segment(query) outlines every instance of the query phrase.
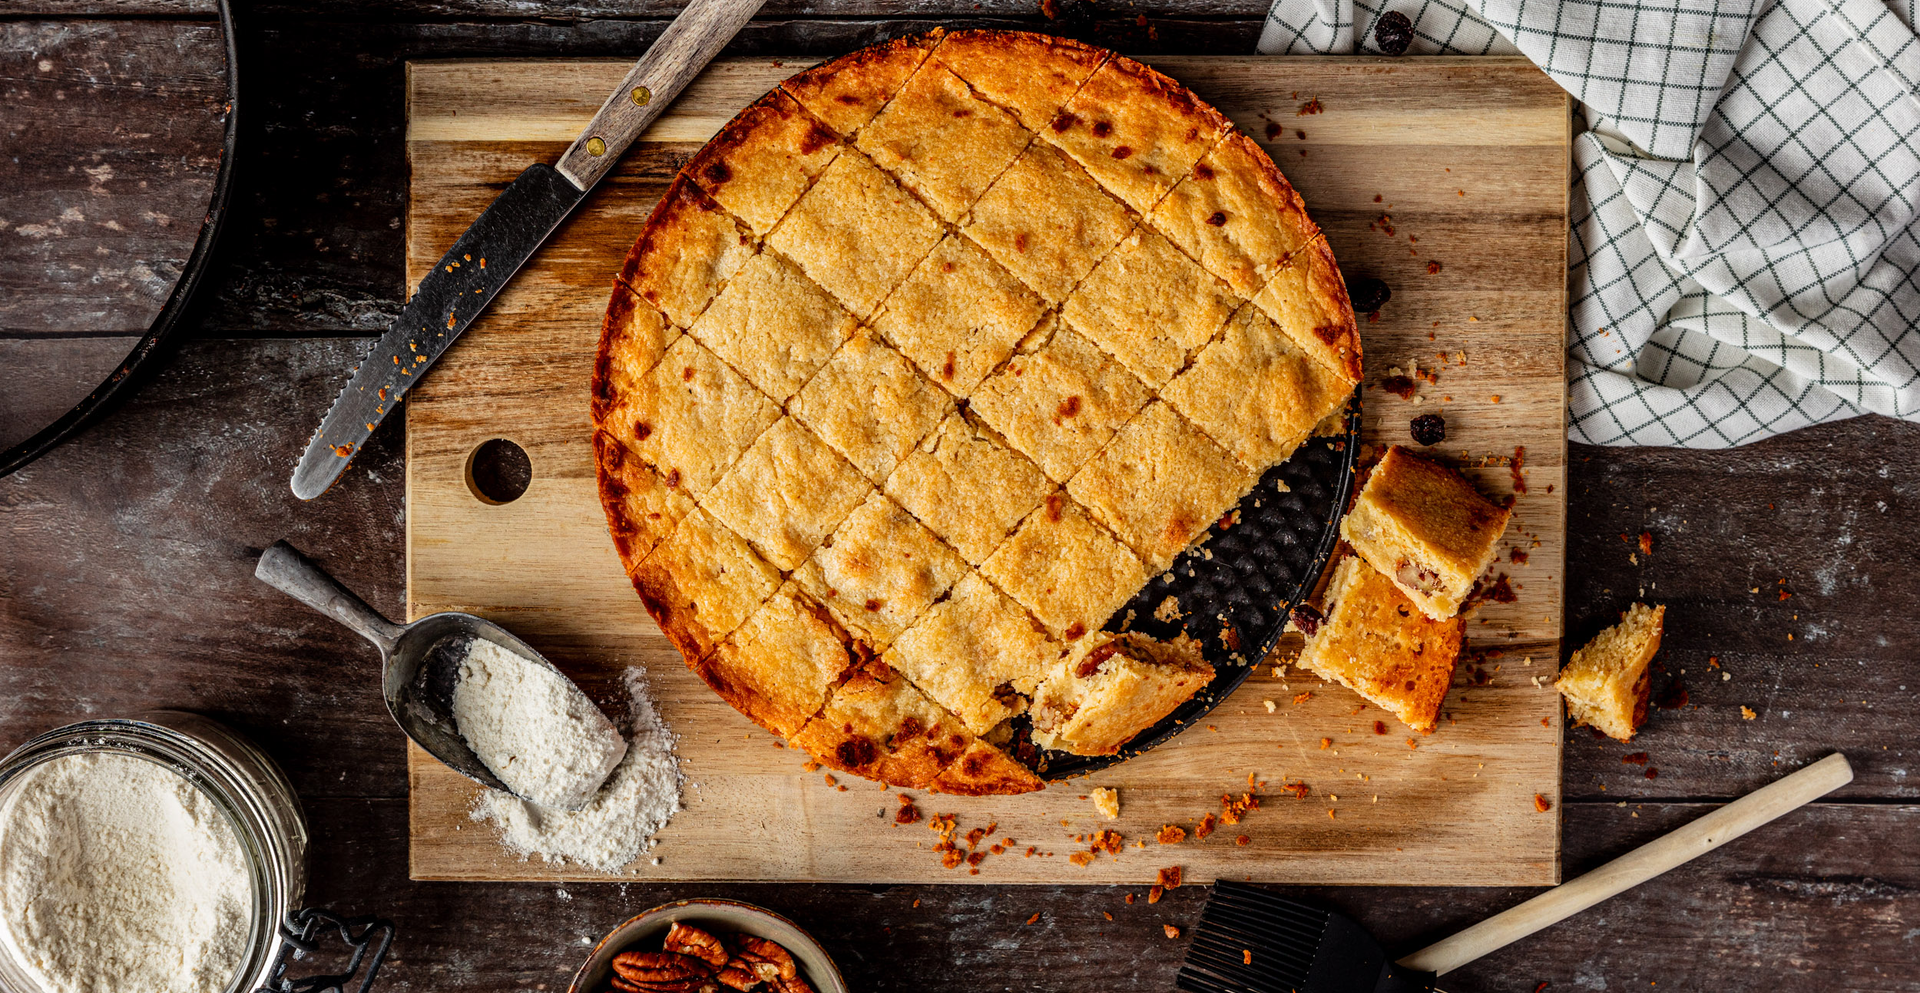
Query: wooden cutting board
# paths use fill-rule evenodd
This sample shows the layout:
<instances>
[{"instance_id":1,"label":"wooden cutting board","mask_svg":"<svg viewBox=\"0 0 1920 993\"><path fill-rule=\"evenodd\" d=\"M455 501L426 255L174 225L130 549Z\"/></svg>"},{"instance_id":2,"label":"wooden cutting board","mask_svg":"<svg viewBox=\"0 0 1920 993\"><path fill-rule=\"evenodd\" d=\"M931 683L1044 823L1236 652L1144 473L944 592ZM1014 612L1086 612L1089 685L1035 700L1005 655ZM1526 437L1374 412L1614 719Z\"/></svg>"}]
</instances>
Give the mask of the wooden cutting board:
<instances>
[{"instance_id":1,"label":"wooden cutting board","mask_svg":"<svg viewBox=\"0 0 1920 993\"><path fill-rule=\"evenodd\" d=\"M659 633L624 577L596 498L587 387L609 283L653 203L684 160L742 107L808 62L740 59L715 63L683 96L412 394L407 420L409 614L467 610L508 625L619 713L619 672L645 666L687 772L686 806L628 878L991 883L1151 883L1158 867L1180 865L1191 882L1222 876L1310 884L1543 885L1558 882L1562 717L1549 683L1560 654L1565 507L1564 332L1570 108L1563 93L1523 59L1202 57L1153 60L1261 141L1304 196L1350 278L1371 273L1391 285L1392 301L1362 322L1368 382L1417 365L1438 375L1415 403L1368 386L1364 432L1369 445L1408 441L1410 415L1443 411L1449 435L1438 450L1497 496L1515 491L1509 458L1524 446L1524 481L1507 541L1525 561L1502 561L1518 600L1485 608L1469 624L1471 650L1501 655L1463 662L1437 733L1421 738L1341 688L1265 666L1198 728L1122 766L1022 798L916 796L923 812L955 815L959 835L992 824L1016 845L969 868L944 869L927 824L894 825L895 792L846 776L837 786L706 690ZM623 62L463 61L409 65L409 285L528 162L555 160L622 74ZM488 826L468 818L477 788L415 749L411 768L411 871L414 879L545 880L606 877L505 854ZM477 498L466 476L471 453L494 437L516 442L531 459L532 483L518 500L494 506ZM1153 836L1164 823L1188 828L1247 788L1249 774L1267 783L1261 808L1204 839L1159 846ZM1082 836L1104 828L1122 832L1124 852L1076 865ZM1106 822L1084 796L1094 784L1120 788L1122 816ZM1279 791L1289 781L1307 784L1304 799Z\"/></svg>"}]
</instances>

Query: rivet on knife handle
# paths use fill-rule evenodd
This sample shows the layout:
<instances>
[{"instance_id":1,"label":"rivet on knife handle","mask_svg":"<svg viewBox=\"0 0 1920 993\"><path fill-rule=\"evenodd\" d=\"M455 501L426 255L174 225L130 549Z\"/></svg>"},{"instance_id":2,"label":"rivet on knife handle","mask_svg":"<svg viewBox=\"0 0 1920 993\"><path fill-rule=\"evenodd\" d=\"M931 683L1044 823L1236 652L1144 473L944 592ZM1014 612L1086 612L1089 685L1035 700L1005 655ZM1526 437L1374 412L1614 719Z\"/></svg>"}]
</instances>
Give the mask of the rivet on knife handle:
<instances>
[{"instance_id":1,"label":"rivet on knife handle","mask_svg":"<svg viewBox=\"0 0 1920 993\"><path fill-rule=\"evenodd\" d=\"M582 190L589 189L608 173L619 158L663 110L718 53L763 4L765 0L692 0L622 80L579 138L560 159L558 170Z\"/></svg>"}]
</instances>

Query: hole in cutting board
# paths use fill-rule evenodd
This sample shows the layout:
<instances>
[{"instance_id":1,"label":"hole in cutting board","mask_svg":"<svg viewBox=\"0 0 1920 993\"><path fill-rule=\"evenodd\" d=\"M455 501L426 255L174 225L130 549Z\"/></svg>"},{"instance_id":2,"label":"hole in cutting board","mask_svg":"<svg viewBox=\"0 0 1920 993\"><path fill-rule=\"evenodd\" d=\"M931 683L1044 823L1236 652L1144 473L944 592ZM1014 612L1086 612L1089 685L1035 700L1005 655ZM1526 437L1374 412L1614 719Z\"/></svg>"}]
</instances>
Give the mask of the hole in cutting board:
<instances>
[{"instance_id":1,"label":"hole in cutting board","mask_svg":"<svg viewBox=\"0 0 1920 993\"><path fill-rule=\"evenodd\" d=\"M532 477L530 458L522 448L510 440L495 437L476 447L467 460L466 479L469 489L479 501L490 505L502 505L516 500L526 492Z\"/></svg>"}]
</instances>

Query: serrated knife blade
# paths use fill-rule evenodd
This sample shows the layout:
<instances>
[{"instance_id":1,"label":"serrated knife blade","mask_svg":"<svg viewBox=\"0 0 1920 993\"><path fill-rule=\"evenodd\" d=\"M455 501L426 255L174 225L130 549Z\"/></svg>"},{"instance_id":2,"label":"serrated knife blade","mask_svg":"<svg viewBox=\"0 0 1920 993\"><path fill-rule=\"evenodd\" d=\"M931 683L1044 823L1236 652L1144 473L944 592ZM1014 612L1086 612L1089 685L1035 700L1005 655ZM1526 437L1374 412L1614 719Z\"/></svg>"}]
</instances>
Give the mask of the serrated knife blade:
<instances>
[{"instance_id":1,"label":"serrated knife blade","mask_svg":"<svg viewBox=\"0 0 1920 993\"><path fill-rule=\"evenodd\" d=\"M292 491L302 500L315 499L331 486L379 424L434 361L458 338L586 195L550 165L537 164L527 168L461 236L426 277L393 324L364 357L309 442L291 480Z\"/></svg>"},{"instance_id":2,"label":"serrated knife blade","mask_svg":"<svg viewBox=\"0 0 1920 993\"><path fill-rule=\"evenodd\" d=\"M357 367L307 446L291 479L292 492L303 501L317 498L336 481L384 418L436 360L460 336L648 126L760 8L764 0L692 0L629 72L555 167L538 163L525 170L475 221L427 275L395 321Z\"/></svg>"}]
</instances>

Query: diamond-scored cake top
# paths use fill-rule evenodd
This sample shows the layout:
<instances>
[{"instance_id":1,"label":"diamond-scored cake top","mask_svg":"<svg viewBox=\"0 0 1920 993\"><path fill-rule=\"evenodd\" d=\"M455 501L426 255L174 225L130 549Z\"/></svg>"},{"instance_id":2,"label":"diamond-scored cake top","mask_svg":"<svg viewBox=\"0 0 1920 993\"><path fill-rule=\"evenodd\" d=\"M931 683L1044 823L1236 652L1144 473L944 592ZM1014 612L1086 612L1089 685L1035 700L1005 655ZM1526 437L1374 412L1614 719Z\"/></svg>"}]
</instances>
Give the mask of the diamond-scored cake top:
<instances>
[{"instance_id":1,"label":"diamond-scored cake top","mask_svg":"<svg viewBox=\"0 0 1920 993\"><path fill-rule=\"evenodd\" d=\"M695 671L736 709L835 768L902 786L976 794L1040 788L1008 726L1052 680L1087 679L1060 661L1341 407L1359 375L1358 333L1331 252L1266 152L1183 87L1138 62L1077 42L1014 31L935 32L874 46L796 75L746 109L688 163L650 217L612 290L594 381L595 441L603 503L620 556L649 610ZM1177 683L1142 687L1123 714L1193 691L1191 670Z\"/></svg>"}]
</instances>

